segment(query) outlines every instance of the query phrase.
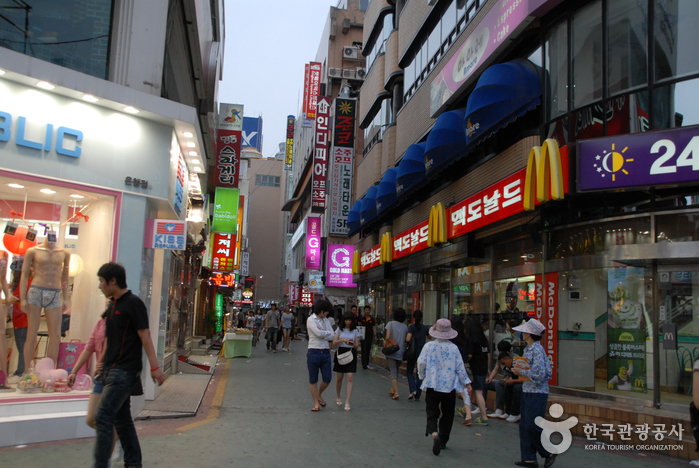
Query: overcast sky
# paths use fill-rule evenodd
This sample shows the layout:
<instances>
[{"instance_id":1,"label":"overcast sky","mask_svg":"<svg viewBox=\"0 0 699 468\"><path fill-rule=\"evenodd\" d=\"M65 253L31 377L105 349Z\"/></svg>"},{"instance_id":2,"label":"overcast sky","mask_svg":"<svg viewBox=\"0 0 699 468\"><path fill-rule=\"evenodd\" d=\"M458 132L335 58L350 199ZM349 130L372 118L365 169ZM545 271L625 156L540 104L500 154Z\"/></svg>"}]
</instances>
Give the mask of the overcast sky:
<instances>
[{"instance_id":1,"label":"overcast sky","mask_svg":"<svg viewBox=\"0 0 699 468\"><path fill-rule=\"evenodd\" d=\"M226 38L223 77L219 90L219 102L244 104L244 115L251 117L263 116L263 156L272 158L278 149L278 143L285 141L286 119L288 115L296 115L303 90L304 64L312 61L315 57L329 8L337 5L337 0L304 0L300 2L287 0L225 0L225 34Z\"/></svg>"}]
</instances>

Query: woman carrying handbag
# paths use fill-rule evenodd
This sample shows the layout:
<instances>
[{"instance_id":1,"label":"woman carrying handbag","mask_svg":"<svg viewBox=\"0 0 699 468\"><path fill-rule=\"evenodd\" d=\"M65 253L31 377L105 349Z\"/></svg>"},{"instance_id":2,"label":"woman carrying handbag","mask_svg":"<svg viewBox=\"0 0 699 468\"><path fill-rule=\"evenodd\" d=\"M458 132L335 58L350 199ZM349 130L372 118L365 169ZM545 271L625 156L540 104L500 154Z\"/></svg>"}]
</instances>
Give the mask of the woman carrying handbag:
<instances>
[{"instance_id":1,"label":"woman carrying handbag","mask_svg":"<svg viewBox=\"0 0 699 468\"><path fill-rule=\"evenodd\" d=\"M350 403L353 387L353 381L357 366L357 348L359 341L359 334L356 328L356 323L352 313L345 313L339 323L334 338L333 344L339 346L335 355L333 371L336 372L336 383L337 405L342 406L342 401L341 392L344 375L347 374L347 396L344 407L345 411L350 411Z\"/></svg>"},{"instance_id":2,"label":"woman carrying handbag","mask_svg":"<svg viewBox=\"0 0 699 468\"><path fill-rule=\"evenodd\" d=\"M393 320L386 325L386 337L383 351L388 361L392 386L391 390L389 393L393 400L399 400L397 381L398 377L398 370L402 362L406 344L405 340L407 333L407 326L403 323L406 318L406 311L402 308L397 308L393 314ZM390 351L395 349L392 353L386 354L386 351Z\"/></svg>"}]
</instances>

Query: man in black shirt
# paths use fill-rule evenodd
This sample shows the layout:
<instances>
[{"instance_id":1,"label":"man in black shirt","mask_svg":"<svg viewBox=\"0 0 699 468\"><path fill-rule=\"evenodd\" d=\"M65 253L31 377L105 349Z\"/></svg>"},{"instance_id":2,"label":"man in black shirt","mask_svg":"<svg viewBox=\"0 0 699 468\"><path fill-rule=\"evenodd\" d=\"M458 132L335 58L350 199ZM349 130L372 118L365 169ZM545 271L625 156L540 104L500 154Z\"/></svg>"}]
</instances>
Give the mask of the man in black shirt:
<instances>
[{"instance_id":1,"label":"man in black shirt","mask_svg":"<svg viewBox=\"0 0 699 468\"><path fill-rule=\"evenodd\" d=\"M364 308L364 316L359 319L359 324L365 327L365 337L361 342L361 360L363 369L367 369L369 364L371 355L373 342L375 334L376 321L371 315L371 307L367 304ZM356 310L356 305L352 307Z\"/></svg>"},{"instance_id":2,"label":"man in black shirt","mask_svg":"<svg viewBox=\"0 0 699 468\"><path fill-rule=\"evenodd\" d=\"M125 269L116 263L108 263L101 266L98 272L100 290L111 302L106 314L106 346L101 377L103 390L96 416L96 429L97 435L94 455L96 468L104 468L108 466L112 450L114 429L117 434L124 450L124 466L135 467L142 467L142 455L137 435L131 415L130 396L142 394L141 380L142 354L144 349L149 360L151 377L160 385L164 382L165 378L158 364L156 355L148 327L148 316L145 304L127 288Z\"/></svg>"}]
</instances>

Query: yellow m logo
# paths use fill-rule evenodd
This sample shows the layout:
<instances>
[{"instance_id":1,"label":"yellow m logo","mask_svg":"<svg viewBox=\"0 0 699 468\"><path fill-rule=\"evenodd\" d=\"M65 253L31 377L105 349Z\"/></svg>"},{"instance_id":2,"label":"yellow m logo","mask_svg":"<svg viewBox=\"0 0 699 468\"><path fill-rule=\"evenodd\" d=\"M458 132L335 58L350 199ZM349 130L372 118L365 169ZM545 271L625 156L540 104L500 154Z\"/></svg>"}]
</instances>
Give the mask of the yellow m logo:
<instances>
[{"instance_id":1,"label":"yellow m logo","mask_svg":"<svg viewBox=\"0 0 699 468\"><path fill-rule=\"evenodd\" d=\"M644 388L644 383L642 379L638 378L637 378L634 383L634 388Z\"/></svg>"},{"instance_id":2,"label":"yellow m logo","mask_svg":"<svg viewBox=\"0 0 699 468\"><path fill-rule=\"evenodd\" d=\"M353 275L356 275L360 273L360 254L359 250L355 250L353 254L352 260L351 271Z\"/></svg>"},{"instance_id":3,"label":"yellow m logo","mask_svg":"<svg viewBox=\"0 0 699 468\"><path fill-rule=\"evenodd\" d=\"M430 208L428 238L427 240L429 248L437 244L443 243L447 241L447 235L446 212L444 205L440 202Z\"/></svg>"},{"instance_id":4,"label":"yellow m logo","mask_svg":"<svg viewBox=\"0 0 699 468\"><path fill-rule=\"evenodd\" d=\"M564 198L564 183L560 151L557 141L553 139L546 139L541 147L533 147L530 151L526 172L524 192L524 211L530 211L535 209L536 202L545 202L549 200L549 188L550 190L550 198L554 200L559 200Z\"/></svg>"},{"instance_id":5,"label":"yellow m logo","mask_svg":"<svg viewBox=\"0 0 699 468\"><path fill-rule=\"evenodd\" d=\"M388 263L392 262L392 239L391 232L387 232L382 235L381 242L381 249L380 264Z\"/></svg>"}]
</instances>

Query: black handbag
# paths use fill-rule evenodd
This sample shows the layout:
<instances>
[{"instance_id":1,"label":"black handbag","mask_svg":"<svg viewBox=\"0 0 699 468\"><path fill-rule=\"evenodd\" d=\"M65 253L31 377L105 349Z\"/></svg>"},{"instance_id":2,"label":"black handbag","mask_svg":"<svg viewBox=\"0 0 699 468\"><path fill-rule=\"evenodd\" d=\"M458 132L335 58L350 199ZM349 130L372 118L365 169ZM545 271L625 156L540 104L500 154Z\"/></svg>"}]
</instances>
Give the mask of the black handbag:
<instances>
[{"instance_id":1,"label":"black handbag","mask_svg":"<svg viewBox=\"0 0 699 468\"><path fill-rule=\"evenodd\" d=\"M407 342L403 357L403 361L411 361L415 359L416 359L416 341L415 336L412 336L410 341L408 342Z\"/></svg>"},{"instance_id":2,"label":"black handbag","mask_svg":"<svg viewBox=\"0 0 699 468\"><path fill-rule=\"evenodd\" d=\"M692 401L689 406L690 410L690 422L693 435L697 443L697 447L695 450L699 453L699 411L696 407Z\"/></svg>"},{"instance_id":3,"label":"black handbag","mask_svg":"<svg viewBox=\"0 0 699 468\"><path fill-rule=\"evenodd\" d=\"M382 348L382 352L384 355L388 355L393 354L398 351L400 347L395 339L391 338L390 338L384 342L384 347Z\"/></svg>"}]
</instances>

